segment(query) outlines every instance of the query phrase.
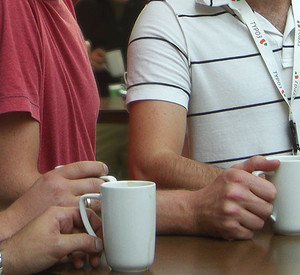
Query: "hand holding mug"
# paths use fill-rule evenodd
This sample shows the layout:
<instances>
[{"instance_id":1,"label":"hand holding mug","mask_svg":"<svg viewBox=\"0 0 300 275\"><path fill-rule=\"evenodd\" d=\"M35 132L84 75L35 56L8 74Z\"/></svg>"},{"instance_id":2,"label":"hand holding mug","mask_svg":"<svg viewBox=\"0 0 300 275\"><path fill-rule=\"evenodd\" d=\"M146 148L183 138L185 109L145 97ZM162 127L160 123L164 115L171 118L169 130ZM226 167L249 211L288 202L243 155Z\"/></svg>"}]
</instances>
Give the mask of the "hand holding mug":
<instances>
[{"instance_id":1,"label":"hand holding mug","mask_svg":"<svg viewBox=\"0 0 300 275\"><path fill-rule=\"evenodd\" d=\"M280 162L275 161L267 161L263 156L255 156L228 169L224 169L216 179L212 183L208 184L202 189L191 192L189 202L192 206L192 217L196 217L192 226L192 234L199 234L199 232L204 235L219 237L230 240L237 239L251 239L256 231L262 229L266 220L272 212L272 202L276 195L276 190L273 184L267 180L253 175L252 172L256 170L266 170L271 171L277 168Z\"/></svg>"},{"instance_id":2,"label":"hand holding mug","mask_svg":"<svg viewBox=\"0 0 300 275\"><path fill-rule=\"evenodd\" d=\"M108 174L108 168L104 163L96 161L83 161L62 166L48 172L39 178L27 192L10 206L5 212L11 221L13 221L10 225L11 233L7 230L1 234L0 238L8 237L16 232L34 218L38 216L51 206L74 206L78 207L79 197L84 194L96 192L99 190L99 186L103 181L99 177ZM98 210L99 206L98 204L92 205L93 210Z\"/></svg>"},{"instance_id":3,"label":"hand holding mug","mask_svg":"<svg viewBox=\"0 0 300 275\"><path fill-rule=\"evenodd\" d=\"M91 236L96 236L86 216L85 199L96 199L101 201L101 212L103 231L104 250L107 262L114 271L123 272L138 272L147 270L154 260L156 225L156 204L155 183L144 181L115 181L103 183L99 188L101 193L87 194L81 196L79 203L82 220L87 231Z\"/></svg>"}]
</instances>

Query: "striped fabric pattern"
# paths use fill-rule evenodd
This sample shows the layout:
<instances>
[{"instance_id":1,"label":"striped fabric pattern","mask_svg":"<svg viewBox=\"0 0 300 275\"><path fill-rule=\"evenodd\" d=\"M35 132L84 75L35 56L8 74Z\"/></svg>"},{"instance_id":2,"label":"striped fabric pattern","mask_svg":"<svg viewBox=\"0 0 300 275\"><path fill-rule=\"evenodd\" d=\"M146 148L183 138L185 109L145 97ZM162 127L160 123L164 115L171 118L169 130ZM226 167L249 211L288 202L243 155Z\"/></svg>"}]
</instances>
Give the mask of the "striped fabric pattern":
<instances>
[{"instance_id":1,"label":"striped fabric pattern","mask_svg":"<svg viewBox=\"0 0 300 275\"><path fill-rule=\"evenodd\" d=\"M160 100L175 103L187 109L188 126L186 144L186 156L195 160L213 164L225 168L255 155L291 154L291 147L288 124L288 108L276 88L246 26L235 12L226 6L214 6L199 4L200 0L168 0L166 1L152 1L144 9L135 26L131 37L128 55L128 72L127 76L128 88L127 104L139 100ZM283 35L263 17L258 15L267 35L285 82L288 91L290 91L293 59L293 43L294 29L292 12L290 10L285 32ZM298 95L294 103L296 120L300 126L300 103Z\"/></svg>"}]
</instances>

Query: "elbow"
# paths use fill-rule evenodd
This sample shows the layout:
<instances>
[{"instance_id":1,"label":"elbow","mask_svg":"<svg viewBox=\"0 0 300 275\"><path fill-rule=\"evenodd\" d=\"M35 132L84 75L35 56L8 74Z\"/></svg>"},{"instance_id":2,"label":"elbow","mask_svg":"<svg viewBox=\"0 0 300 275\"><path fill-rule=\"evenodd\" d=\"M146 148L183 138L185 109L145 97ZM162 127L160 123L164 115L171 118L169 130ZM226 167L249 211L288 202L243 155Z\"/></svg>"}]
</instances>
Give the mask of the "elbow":
<instances>
[{"instance_id":1,"label":"elbow","mask_svg":"<svg viewBox=\"0 0 300 275\"><path fill-rule=\"evenodd\" d=\"M152 180L149 174L149 166L147 170L144 164L143 166L143 162L140 162L135 159L130 157L129 159L128 166L129 175L130 179L135 180Z\"/></svg>"},{"instance_id":2,"label":"elbow","mask_svg":"<svg viewBox=\"0 0 300 275\"><path fill-rule=\"evenodd\" d=\"M166 188L165 183L164 185L165 180L164 176L165 172L162 168L163 166L161 162L162 160L162 155L158 154L152 154L152 155L145 158L145 156L143 153L142 157L138 157L137 155L133 154L134 155L129 154L128 167L129 175L130 179L134 180L138 180L151 181L156 183L157 188L163 189Z\"/></svg>"},{"instance_id":3,"label":"elbow","mask_svg":"<svg viewBox=\"0 0 300 275\"><path fill-rule=\"evenodd\" d=\"M155 181L155 169L156 165L155 158L155 154L150 154L144 151L139 152L132 150L130 150L128 156L128 170L130 179L135 180Z\"/></svg>"}]
</instances>

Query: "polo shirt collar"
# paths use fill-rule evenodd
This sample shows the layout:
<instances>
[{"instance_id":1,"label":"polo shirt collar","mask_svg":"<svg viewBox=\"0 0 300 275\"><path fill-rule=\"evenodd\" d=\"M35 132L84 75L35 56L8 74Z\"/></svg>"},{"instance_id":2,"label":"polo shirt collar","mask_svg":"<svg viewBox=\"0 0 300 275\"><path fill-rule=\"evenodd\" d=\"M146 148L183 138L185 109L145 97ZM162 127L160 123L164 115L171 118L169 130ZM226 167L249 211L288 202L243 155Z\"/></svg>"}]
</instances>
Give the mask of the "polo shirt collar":
<instances>
[{"instance_id":1,"label":"polo shirt collar","mask_svg":"<svg viewBox=\"0 0 300 275\"><path fill-rule=\"evenodd\" d=\"M294 29L295 31L294 18L293 13L291 7L289 10L285 30L283 36L283 45L288 47L283 47L282 52L282 64L284 68L292 67L293 66L294 54L294 49L287 46L291 46L294 45L294 34L295 36Z\"/></svg>"},{"instance_id":2,"label":"polo shirt collar","mask_svg":"<svg viewBox=\"0 0 300 275\"><path fill-rule=\"evenodd\" d=\"M195 0L196 3L199 4L212 7L220 7L222 6L223 8L227 6L228 7L236 13L236 15L240 17L239 10L234 8L231 4L237 0Z\"/></svg>"},{"instance_id":3,"label":"polo shirt collar","mask_svg":"<svg viewBox=\"0 0 300 275\"><path fill-rule=\"evenodd\" d=\"M217 7L227 5L229 6L233 1L234 0L195 0L196 3L204 5L213 7ZM292 12L290 8L287 20L284 36L286 37L289 36L294 29L294 24ZM268 29L266 30L271 32L273 28L270 25ZM238 10L235 10L236 14L242 19L240 15Z\"/></svg>"},{"instance_id":4,"label":"polo shirt collar","mask_svg":"<svg viewBox=\"0 0 300 275\"><path fill-rule=\"evenodd\" d=\"M285 37L290 36L294 34L295 25L293 11L292 13L292 9L290 6L290 9L289 9L287 18L285 30L284 35Z\"/></svg>"},{"instance_id":5,"label":"polo shirt collar","mask_svg":"<svg viewBox=\"0 0 300 275\"><path fill-rule=\"evenodd\" d=\"M195 0L196 2L196 3L208 6L218 7L219 6L228 5L230 5L228 4L232 2L232 0Z\"/></svg>"},{"instance_id":6,"label":"polo shirt collar","mask_svg":"<svg viewBox=\"0 0 300 275\"><path fill-rule=\"evenodd\" d=\"M293 39L295 26L294 25L294 20L293 15L291 7L288 12L288 15L286 25L283 36L283 44L286 45L293 45ZM288 47L284 47L282 51L282 63L283 67L292 67L293 59L293 49L292 49ZM230 5L232 2L232 0L195 0L196 3L208 6L215 7ZM272 23L266 24L266 22L265 21L264 27L266 32L281 34L278 32L280 31L276 31L274 26L270 24ZM236 13L240 18L242 21L241 15L240 15L238 10L235 10ZM262 18L259 19L264 21L265 20L259 15L258 16Z\"/></svg>"}]
</instances>

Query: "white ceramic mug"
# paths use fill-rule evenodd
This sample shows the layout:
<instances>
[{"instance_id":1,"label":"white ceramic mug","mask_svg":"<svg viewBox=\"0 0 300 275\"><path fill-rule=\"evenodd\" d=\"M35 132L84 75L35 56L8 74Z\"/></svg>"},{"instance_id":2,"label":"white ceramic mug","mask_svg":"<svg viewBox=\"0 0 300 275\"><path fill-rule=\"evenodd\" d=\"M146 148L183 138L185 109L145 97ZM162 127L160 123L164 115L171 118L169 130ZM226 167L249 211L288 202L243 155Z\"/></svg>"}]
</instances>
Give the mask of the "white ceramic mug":
<instances>
[{"instance_id":1,"label":"white ceramic mug","mask_svg":"<svg viewBox=\"0 0 300 275\"><path fill-rule=\"evenodd\" d=\"M259 175L263 173L265 174L268 180L272 182L275 186L277 190L277 195L273 203L273 213L270 218L274 221L273 227L275 232L279 234L288 235L296 235L300 234L300 156L296 155L284 155L282 156L278 156L266 157L270 160L278 159L280 162L280 166L276 171L268 172L257 171L253 174Z\"/></svg>"},{"instance_id":2,"label":"white ceramic mug","mask_svg":"<svg viewBox=\"0 0 300 275\"><path fill-rule=\"evenodd\" d=\"M101 214L103 233L104 250L107 262L114 272L139 272L147 270L153 264L155 249L156 221L156 187L155 183L146 181L117 181L113 182L104 182L99 188L101 193L81 195L79 203L80 211L85 228L90 235L96 236L87 218L85 206L85 199L96 199L101 201Z\"/></svg>"},{"instance_id":3,"label":"white ceramic mug","mask_svg":"<svg viewBox=\"0 0 300 275\"><path fill-rule=\"evenodd\" d=\"M125 71L124 61L123 58L122 53L120 49L115 49L113 50L107 51L105 57L106 61L106 65L107 69L113 78L114 77L121 77L124 75Z\"/></svg>"}]
</instances>

